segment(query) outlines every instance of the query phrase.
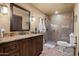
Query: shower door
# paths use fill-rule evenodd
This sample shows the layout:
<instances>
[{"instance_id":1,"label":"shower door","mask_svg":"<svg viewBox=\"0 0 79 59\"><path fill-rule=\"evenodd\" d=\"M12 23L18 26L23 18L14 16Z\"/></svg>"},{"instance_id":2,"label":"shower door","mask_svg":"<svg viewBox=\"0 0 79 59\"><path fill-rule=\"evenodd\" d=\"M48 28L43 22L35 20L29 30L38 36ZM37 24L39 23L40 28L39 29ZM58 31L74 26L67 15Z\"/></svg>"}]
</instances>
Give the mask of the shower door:
<instances>
[{"instance_id":1,"label":"shower door","mask_svg":"<svg viewBox=\"0 0 79 59\"><path fill-rule=\"evenodd\" d=\"M48 34L47 38L48 36L48 41L65 41L69 42L69 34L74 32L74 23L73 16L73 12L66 12L64 13L52 15L50 17L49 24L47 24L48 26L47 36Z\"/></svg>"}]
</instances>

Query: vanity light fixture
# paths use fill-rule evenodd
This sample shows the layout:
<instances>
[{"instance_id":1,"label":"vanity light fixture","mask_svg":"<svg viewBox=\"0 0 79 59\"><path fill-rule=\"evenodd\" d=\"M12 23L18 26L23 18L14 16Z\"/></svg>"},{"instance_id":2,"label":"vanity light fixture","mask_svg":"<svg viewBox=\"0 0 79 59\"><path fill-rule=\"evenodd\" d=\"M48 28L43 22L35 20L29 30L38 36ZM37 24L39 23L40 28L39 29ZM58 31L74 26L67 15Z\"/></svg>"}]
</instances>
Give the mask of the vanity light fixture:
<instances>
[{"instance_id":1,"label":"vanity light fixture","mask_svg":"<svg viewBox=\"0 0 79 59\"><path fill-rule=\"evenodd\" d=\"M55 14L58 14L58 11L55 11Z\"/></svg>"},{"instance_id":2,"label":"vanity light fixture","mask_svg":"<svg viewBox=\"0 0 79 59\"><path fill-rule=\"evenodd\" d=\"M7 14L8 12L8 7L6 5L0 4L0 13L3 14Z\"/></svg>"},{"instance_id":3,"label":"vanity light fixture","mask_svg":"<svg viewBox=\"0 0 79 59\"><path fill-rule=\"evenodd\" d=\"M31 16L31 20L32 22L36 20L34 16Z\"/></svg>"},{"instance_id":4,"label":"vanity light fixture","mask_svg":"<svg viewBox=\"0 0 79 59\"><path fill-rule=\"evenodd\" d=\"M33 21L35 21L35 17L33 17Z\"/></svg>"}]
</instances>

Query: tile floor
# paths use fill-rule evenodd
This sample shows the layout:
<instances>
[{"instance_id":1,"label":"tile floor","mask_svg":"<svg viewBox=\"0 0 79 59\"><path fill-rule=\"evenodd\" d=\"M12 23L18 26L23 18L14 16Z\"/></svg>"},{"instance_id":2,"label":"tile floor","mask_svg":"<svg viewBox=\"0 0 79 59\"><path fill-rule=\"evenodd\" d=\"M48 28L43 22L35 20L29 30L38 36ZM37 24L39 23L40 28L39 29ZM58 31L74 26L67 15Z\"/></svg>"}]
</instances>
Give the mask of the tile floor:
<instances>
[{"instance_id":1,"label":"tile floor","mask_svg":"<svg viewBox=\"0 0 79 59\"><path fill-rule=\"evenodd\" d=\"M43 51L41 55L42 56L73 56L74 55L74 51L73 48L66 48L62 50L63 49L59 49L63 47L57 46L55 42L47 42L49 43L45 43L43 47Z\"/></svg>"}]
</instances>

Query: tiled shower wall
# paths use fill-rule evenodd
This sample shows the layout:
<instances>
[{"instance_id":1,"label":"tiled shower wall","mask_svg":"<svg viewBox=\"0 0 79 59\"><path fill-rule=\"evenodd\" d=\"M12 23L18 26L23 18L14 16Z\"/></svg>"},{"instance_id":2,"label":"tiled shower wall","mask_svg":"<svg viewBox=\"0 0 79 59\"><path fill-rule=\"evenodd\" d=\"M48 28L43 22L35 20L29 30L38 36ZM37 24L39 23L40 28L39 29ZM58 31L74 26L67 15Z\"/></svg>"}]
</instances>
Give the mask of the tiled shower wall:
<instances>
[{"instance_id":1,"label":"tiled shower wall","mask_svg":"<svg viewBox=\"0 0 79 59\"><path fill-rule=\"evenodd\" d=\"M48 22L47 20L48 24L47 26L46 24L46 26L48 30L46 33L47 37L47 41L57 41L61 40L64 41L68 41L69 43L69 34L73 32L74 32L74 25L73 21L74 23L73 16L73 12L64 12L66 13L57 14L50 16L50 18Z\"/></svg>"}]
</instances>

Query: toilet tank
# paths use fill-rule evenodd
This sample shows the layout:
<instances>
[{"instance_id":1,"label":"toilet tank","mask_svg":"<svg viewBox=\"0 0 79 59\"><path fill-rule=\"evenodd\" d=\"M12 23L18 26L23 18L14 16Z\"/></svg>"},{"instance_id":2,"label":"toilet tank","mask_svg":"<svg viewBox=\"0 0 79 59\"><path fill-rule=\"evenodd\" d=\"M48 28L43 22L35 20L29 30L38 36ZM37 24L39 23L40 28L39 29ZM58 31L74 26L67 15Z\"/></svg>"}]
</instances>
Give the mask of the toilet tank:
<instances>
[{"instance_id":1,"label":"toilet tank","mask_svg":"<svg viewBox=\"0 0 79 59\"><path fill-rule=\"evenodd\" d=\"M70 44L75 44L76 42L75 36L74 33L72 33L69 35L70 39Z\"/></svg>"}]
</instances>

